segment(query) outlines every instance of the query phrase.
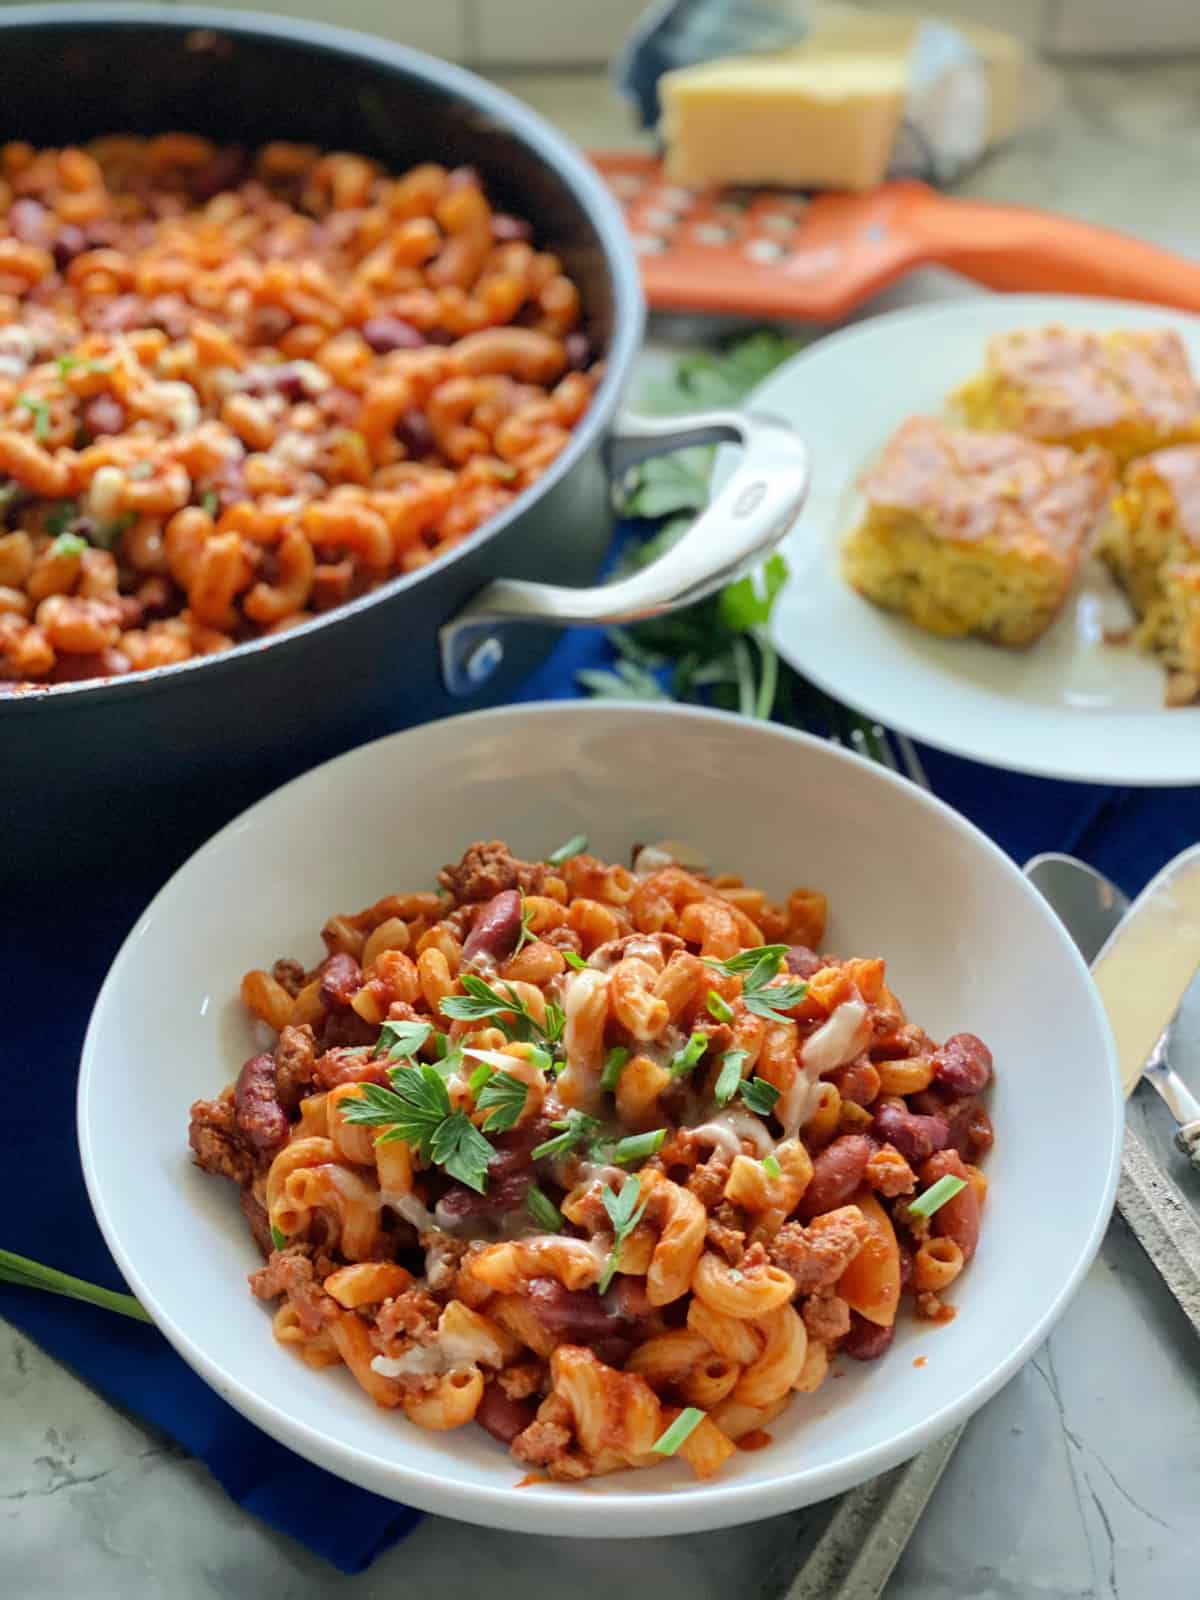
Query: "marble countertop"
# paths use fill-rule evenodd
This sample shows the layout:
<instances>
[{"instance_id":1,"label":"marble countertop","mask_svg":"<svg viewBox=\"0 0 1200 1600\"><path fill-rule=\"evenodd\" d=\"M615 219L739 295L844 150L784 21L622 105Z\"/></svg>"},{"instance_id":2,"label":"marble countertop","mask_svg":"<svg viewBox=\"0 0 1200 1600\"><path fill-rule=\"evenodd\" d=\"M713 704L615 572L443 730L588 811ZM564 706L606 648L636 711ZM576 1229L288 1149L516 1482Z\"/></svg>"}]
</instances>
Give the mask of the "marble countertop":
<instances>
[{"instance_id":1,"label":"marble countertop","mask_svg":"<svg viewBox=\"0 0 1200 1600\"><path fill-rule=\"evenodd\" d=\"M72 1593L94 1600L332 1597L367 1600L415 1591L464 1600L481 1592L537 1600L570 1591L579 1600L603 1600L650 1584L657 1600L718 1600L785 1595L802 1518L782 1517L741 1529L638 1543L532 1539L430 1518L359 1577L345 1578L233 1507L200 1466L164 1438L113 1408L12 1329L0 1323L0 1520L5 1566L0 1591L22 1600ZM972 1422L886 1592L886 1600L1143 1600L1194 1593L1200 1565L1200 1522L1194 1513L1200 1460L1200 1391L1195 1335L1118 1217L1080 1294L1043 1350ZM1055 112L1043 127L991 159L960 188L978 196L1046 206L1134 232L1190 255L1200 254L1200 115L1195 62L1071 67ZM599 74L549 74L503 80L585 145L628 144L629 127ZM1130 1106L1137 1127L1172 1159L1176 1178L1200 1201L1200 1180L1170 1151L1168 1118L1144 1086ZM1175 1065L1200 1087L1200 994L1191 995ZM963 290L955 281L927 272L889 294L887 305ZM699 330L656 325L649 360Z\"/></svg>"}]
</instances>

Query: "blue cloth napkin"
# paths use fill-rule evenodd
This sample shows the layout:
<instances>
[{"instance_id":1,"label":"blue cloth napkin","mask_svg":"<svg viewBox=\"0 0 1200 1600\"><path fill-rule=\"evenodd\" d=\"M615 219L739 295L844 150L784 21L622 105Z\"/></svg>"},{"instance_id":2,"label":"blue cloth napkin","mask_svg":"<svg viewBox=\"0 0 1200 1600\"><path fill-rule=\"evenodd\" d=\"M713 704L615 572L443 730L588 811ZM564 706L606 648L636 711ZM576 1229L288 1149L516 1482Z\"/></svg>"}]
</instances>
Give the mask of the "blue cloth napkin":
<instances>
[{"instance_id":1,"label":"blue cloth napkin","mask_svg":"<svg viewBox=\"0 0 1200 1600\"><path fill-rule=\"evenodd\" d=\"M0 1245L109 1288L124 1288L93 1219L80 1171L74 1132L74 1082L85 1026L100 983L125 934L158 886L157 881L131 881L122 862L99 865L87 899L64 906L36 885L21 902L4 906L0 993L6 1019L0 1046L8 1104L1 1150L8 1192L25 1203L7 1208ZM195 1375L153 1328L70 1300L0 1284L0 1312L107 1397L156 1425L205 1462L233 1500L348 1573L358 1571L414 1525L419 1514L342 1482L276 1444L237 1414ZM1013 776L922 748L922 758L936 792L978 824L1019 862L1045 848L1080 854L1134 893L1173 855L1200 836L1200 790L1126 791ZM578 693L574 676L582 667L607 665L611 652L599 630L566 635L517 700L572 698Z\"/></svg>"}]
</instances>

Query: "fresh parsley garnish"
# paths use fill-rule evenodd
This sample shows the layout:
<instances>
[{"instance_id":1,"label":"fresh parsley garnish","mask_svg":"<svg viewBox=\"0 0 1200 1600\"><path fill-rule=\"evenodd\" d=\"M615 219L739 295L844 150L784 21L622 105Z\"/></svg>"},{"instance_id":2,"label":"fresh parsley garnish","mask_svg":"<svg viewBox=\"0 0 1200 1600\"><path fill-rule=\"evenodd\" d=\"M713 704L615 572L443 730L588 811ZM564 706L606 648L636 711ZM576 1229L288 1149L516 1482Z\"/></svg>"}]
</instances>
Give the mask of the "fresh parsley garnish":
<instances>
[{"instance_id":1,"label":"fresh parsley garnish","mask_svg":"<svg viewBox=\"0 0 1200 1600\"><path fill-rule=\"evenodd\" d=\"M778 1179L782 1177L782 1170L778 1161L772 1153L762 1159L762 1165L768 1176L773 1179Z\"/></svg>"},{"instance_id":2,"label":"fresh parsley garnish","mask_svg":"<svg viewBox=\"0 0 1200 1600\"><path fill-rule=\"evenodd\" d=\"M88 541L78 534L71 532L64 532L57 535L50 548L52 556L58 556L79 557L88 547Z\"/></svg>"},{"instance_id":3,"label":"fresh parsley garnish","mask_svg":"<svg viewBox=\"0 0 1200 1600\"><path fill-rule=\"evenodd\" d=\"M808 991L807 983L796 980L772 987L772 982L779 973L788 950L786 945L775 944L756 947L743 951L726 961L704 957L705 964L727 976L741 976L743 981L742 1000L747 1010L768 1020L783 1022L789 1020L785 1013L803 1001Z\"/></svg>"},{"instance_id":4,"label":"fresh parsley garnish","mask_svg":"<svg viewBox=\"0 0 1200 1600\"><path fill-rule=\"evenodd\" d=\"M680 1447L704 1418L706 1414L698 1408L688 1407L680 1412L676 1418L651 1447L654 1452L666 1456L672 1456Z\"/></svg>"},{"instance_id":5,"label":"fresh parsley garnish","mask_svg":"<svg viewBox=\"0 0 1200 1600\"><path fill-rule=\"evenodd\" d=\"M486 1068L490 1075L475 1095L477 1109L490 1112L483 1124L485 1132L500 1133L508 1131L516 1125L526 1105L529 1086L506 1071ZM471 1081L474 1093L475 1074Z\"/></svg>"},{"instance_id":6,"label":"fresh parsley garnish","mask_svg":"<svg viewBox=\"0 0 1200 1600\"><path fill-rule=\"evenodd\" d=\"M280 1251L286 1248L287 1242L287 1238L279 1228L272 1224L270 1228L270 1235L272 1243L274 1249Z\"/></svg>"},{"instance_id":7,"label":"fresh parsley garnish","mask_svg":"<svg viewBox=\"0 0 1200 1600\"><path fill-rule=\"evenodd\" d=\"M558 1131L555 1137L547 1140L533 1149L531 1158L536 1160L548 1157L555 1158L565 1154L590 1140L599 1126L597 1119L576 1109L570 1109L565 1117L551 1122L550 1126Z\"/></svg>"},{"instance_id":8,"label":"fresh parsley garnish","mask_svg":"<svg viewBox=\"0 0 1200 1600\"><path fill-rule=\"evenodd\" d=\"M771 1114L780 1096L780 1091L772 1084L763 1078L757 1076L741 1082L741 1097L749 1109L758 1115L766 1117Z\"/></svg>"},{"instance_id":9,"label":"fresh parsley garnish","mask_svg":"<svg viewBox=\"0 0 1200 1600\"><path fill-rule=\"evenodd\" d=\"M577 971L587 970L587 962L579 955L575 952L570 950L562 950L562 954L567 964L573 969Z\"/></svg>"},{"instance_id":10,"label":"fresh parsley garnish","mask_svg":"<svg viewBox=\"0 0 1200 1600\"><path fill-rule=\"evenodd\" d=\"M428 1041L433 1031L430 1024L421 1022L388 1020L383 1023L375 1049L375 1055L385 1056L391 1061L413 1058Z\"/></svg>"},{"instance_id":11,"label":"fresh parsley garnish","mask_svg":"<svg viewBox=\"0 0 1200 1600\"><path fill-rule=\"evenodd\" d=\"M608 1051L601 1074L600 1083L602 1090L614 1093L629 1056L629 1049L617 1046Z\"/></svg>"},{"instance_id":12,"label":"fresh parsley garnish","mask_svg":"<svg viewBox=\"0 0 1200 1600\"><path fill-rule=\"evenodd\" d=\"M457 1020L474 1020L493 1019L508 1038L528 1041L538 1038L552 1044L560 1038L565 1024L565 1014L560 1007L547 1002L544 1022L538 1022L510 984L504 983L495 989L476 975L467 973L461 979L465 994L447 996L440 1002L440 1010L447 1017Z\"/></svg>"},{"instance_id":13,"label":"fresh parsley garnish","mask_svg":"<svg viewBox=\"0 0 1200 1600\"><path fill-rule=\"evenodd\" d=\"M26 393L18 395L17 406L30 412L34 420L33 434L36 440L43 441L48 437L51 425L50 409L48 401Z\"/></svg>"},{"instance_id":14,"label":"fresh parsley garnish","mask_svg":"<svg viewBox=\"0 0 1200 1600\"><path fill-rule=\"evenodd\" d=\"M616 1142L609 1151L612 1162L621 1165L631 1165L636 1162L647 1160L661 1149L667 1137L667 1128L660 1128L652 1131L628 1136Z\"/></svg>"},{"instance_id":15,"label":"fresh parsley garnish","mask_svg":"<svg viewBox=\"0 0 1200 1600\"><path fill-rule=\"evenodd\" d=\"M699 1062L708 1047L708 1034L698 1031L692 1033L686 1045L672 1056L669 1068L672 1078L683 1076L691 1072Z\"/></svg>"},{"instance_id":16,"label":"fresh parsley garnish","mask_svg":"<svg viewBox=\"0 0 1200 1600\"><path fill-rule=\"evenodd\" d=\"M646 1208L646 1200L638 1205L640 1189L637 1181L631 1178L623 1184L619 1194L606 1183L601 1190L601 1198L614 1230L614 1241L597 1286L600 1293L606 1292L619 1265L623 1244L639 1223Z\"/></svg>"},{"instance_id":17,"label":"fresh parsley garnish","mask_svg":"<svg viewBox=\"0 0 1200 1600\"><path fill-rule=\"evenodd\" d=\"M747 1050L734 1048L723 1053L721 1060L722 1064L714 1088L714 1099L719 1106L727 1106L737 1093L742 1080L742 1067L748 1055Z\"/></svg>"},{"instance_id":18,"label":"fresh parsley garnish","mask_svg":"<svg viewBox=\"0 0 1200 1600\"><path fill-rule=\"evenodd\" d=\"M940 1178L917 1198L908 1204L908 1212L912 1215L928 1219L942 1206L957 1195L965 1186L965 1180L953 1175L947 1174Z\"/></svg>"},{"instance_id":19,"label":"fresh parsley garnish","mask_svg":"<svg viewBox=\"0 0 1200 1600\"><path fill-rule=\"evenodd\" d=\"M347 1122L385 1128L376 1142L404 1141L425 1158L477 1192L486 1193L488 1161L494 1150L462 1110L453 1110L444 1078L433 1065L420 1063L388 1070L392 1088L364 1082L361 1097L344 1101L342 1114Z\"/></svg>"},{"instance_id":20,"label":"fresh parsley garnish","mask_svg":"<svg viewBox=\"0 0 1200 1600\"><path fill-rule=\"evenodd\" d=\"M564 1226L564 1219L558 1208L536 1184L531 1184L526 1197L526 1208L532 1218L540 1227L550 1232L561 1232Z\"/></svg>"},{"instance_id":21,"label":"fresh parsley garnish","mask_svg":"<svg viewBox=\"0 0 1200 1600\"><path fill-rule=\"evenodd\" d=\"M586 850L588 846L588 836L584 834L576 834L545 857L547 865L560 865L570 858L579 854Z\"/></svg>"}]
</instances>

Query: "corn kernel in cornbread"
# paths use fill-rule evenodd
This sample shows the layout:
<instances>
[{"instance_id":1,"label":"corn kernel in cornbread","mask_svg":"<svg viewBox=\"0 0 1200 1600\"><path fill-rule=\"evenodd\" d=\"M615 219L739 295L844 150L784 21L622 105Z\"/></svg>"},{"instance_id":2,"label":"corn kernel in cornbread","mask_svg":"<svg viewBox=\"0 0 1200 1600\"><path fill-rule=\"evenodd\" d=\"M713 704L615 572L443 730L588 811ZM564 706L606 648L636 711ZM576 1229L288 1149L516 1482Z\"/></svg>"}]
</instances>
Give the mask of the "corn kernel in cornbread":
<instances>
[{"instance_id":1,"label":"corn kernel in cornbread","mask_svg":"<svg viewBox=\"0 0 1200 1600\"><path fill-rule=\"evenodd\" d=\"M1200 695L1200 444L1163 450L1133 462L1126 470L1121 490L1114 498L1098 551L1130 598L1139 618L1134 642L1161 658L1168 671L1168 703L1189 704Z\"/></svg>"},{"instance_id":2,"label":"corn kernel in cornbread","mask_svg":"<svg viewBox=\"0 0 1200 1600\"><path fill-rule=\"evenodd\" d=\"M989 341L984 369L952 397L967 425L980 429L1023 433L1039 440L1079 448L1097 444L1110 450L1122 461L1174 444L1200 440L1200 395L1181 339L1171 330L1144 330L1097 333L1062 326L1000 334Z\"/></svg>"},{"instance_id":3,"label":"corn kernel in cornbread","mask_svg":"<svg viewBox=\"0 0 1200 1600\"><path fill-rule=\"evenodd\" d=\"M1064 602L1087 539L1104 510L1113 483L1112 459L1100 450L1076 451L1043 445L1019 435L976 433L927 418L912 418L901 426L859 484L868 501L867 514L843 546L843 571L849 582L868 598L938 635L977 635L1007 646L1027 646L1043 632Z\"/></svg>"}]
</instances>

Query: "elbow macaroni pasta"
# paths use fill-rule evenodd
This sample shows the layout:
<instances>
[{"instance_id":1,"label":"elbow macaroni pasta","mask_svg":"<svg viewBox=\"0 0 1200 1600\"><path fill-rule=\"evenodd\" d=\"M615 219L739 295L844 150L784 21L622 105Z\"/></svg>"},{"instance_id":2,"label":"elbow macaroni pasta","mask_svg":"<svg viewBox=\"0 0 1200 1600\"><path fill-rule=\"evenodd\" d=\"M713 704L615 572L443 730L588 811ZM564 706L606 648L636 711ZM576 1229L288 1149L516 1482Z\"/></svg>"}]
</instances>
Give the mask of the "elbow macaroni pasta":
<instances>
[{"instance_id":1,"label":"elbow macaroni pasta","mask_svg":"<svg viewBox=\"0 0 1200 1600\"><path fill-rule=\"evenodd\" d=\"M992 1069L986 1046L964 1033L939 1046L909 1021L884 983L882 962L817 956L825 906L811 890L776 903L732 877L714 880L674 864L635 874L582 853L553 868L519 861L498 843L478 844L440 875L441 892L391 896L324 925L325 959L311 970L288 958L246 975L241 996L249 1014L279 1032L273 1054L251 1058L226 1094L194 1105L191 1144L202 1167L234 1178L268 1263L251 1281L258 1296L275 1301L274 1338L313 1366L343 1365L372 1401L422 1427L445 1431L478 1419L522 1464L564 1481L659 1463L656 1443L688 1407L701 1414L675 1452L700 1479L726 1469L740 1443L754 1449L793 1397L819 1389L839 1353L872 1360L890 1343L904 1294L914 1294L918 1314L946 1318L940 1298L976 1252L987 1182L978 1164L993 1136L980 1096ZM473 1179L420 1130L398 1089L421 1083L443 1108L428 1115L483 1143L484 1165ZM789 970L766 980L784 1014L768 1020L747 1005L755 961L715 968L770 937L789 948ZM964 1187L928 1220L908 1210L914 1196L949 1174ZM464 979L474 973L494 1002L463 1009Z\"/></svg>"},{"instance_id":2,"label":"elbow macaroni pasta","mask_svg":"<svg viewBox=\"0 0 1200 1600\"><path fill-rule=\"evenodd\" d=\"M353 600L396 574L416 571L501 511L548 468L587 409L601 373L580 327L580 296L556 254L538 247L525 220L493 210L475 170L426 164L396 177L359 155L275 142L251 154L189 134L99 137L83 148L41 149L12 141L0 147L0 469L9 495L0 543L0 681L52 683L154 669L280 632ZM285 996L262 974L249 974L244 999L273 1028L284 1025ZM351 952L369 964L385 949L405 950L410 928L391 918ZM543 950L522 962L526 973L547 970Z\"/></svg>"}]
</instances>

